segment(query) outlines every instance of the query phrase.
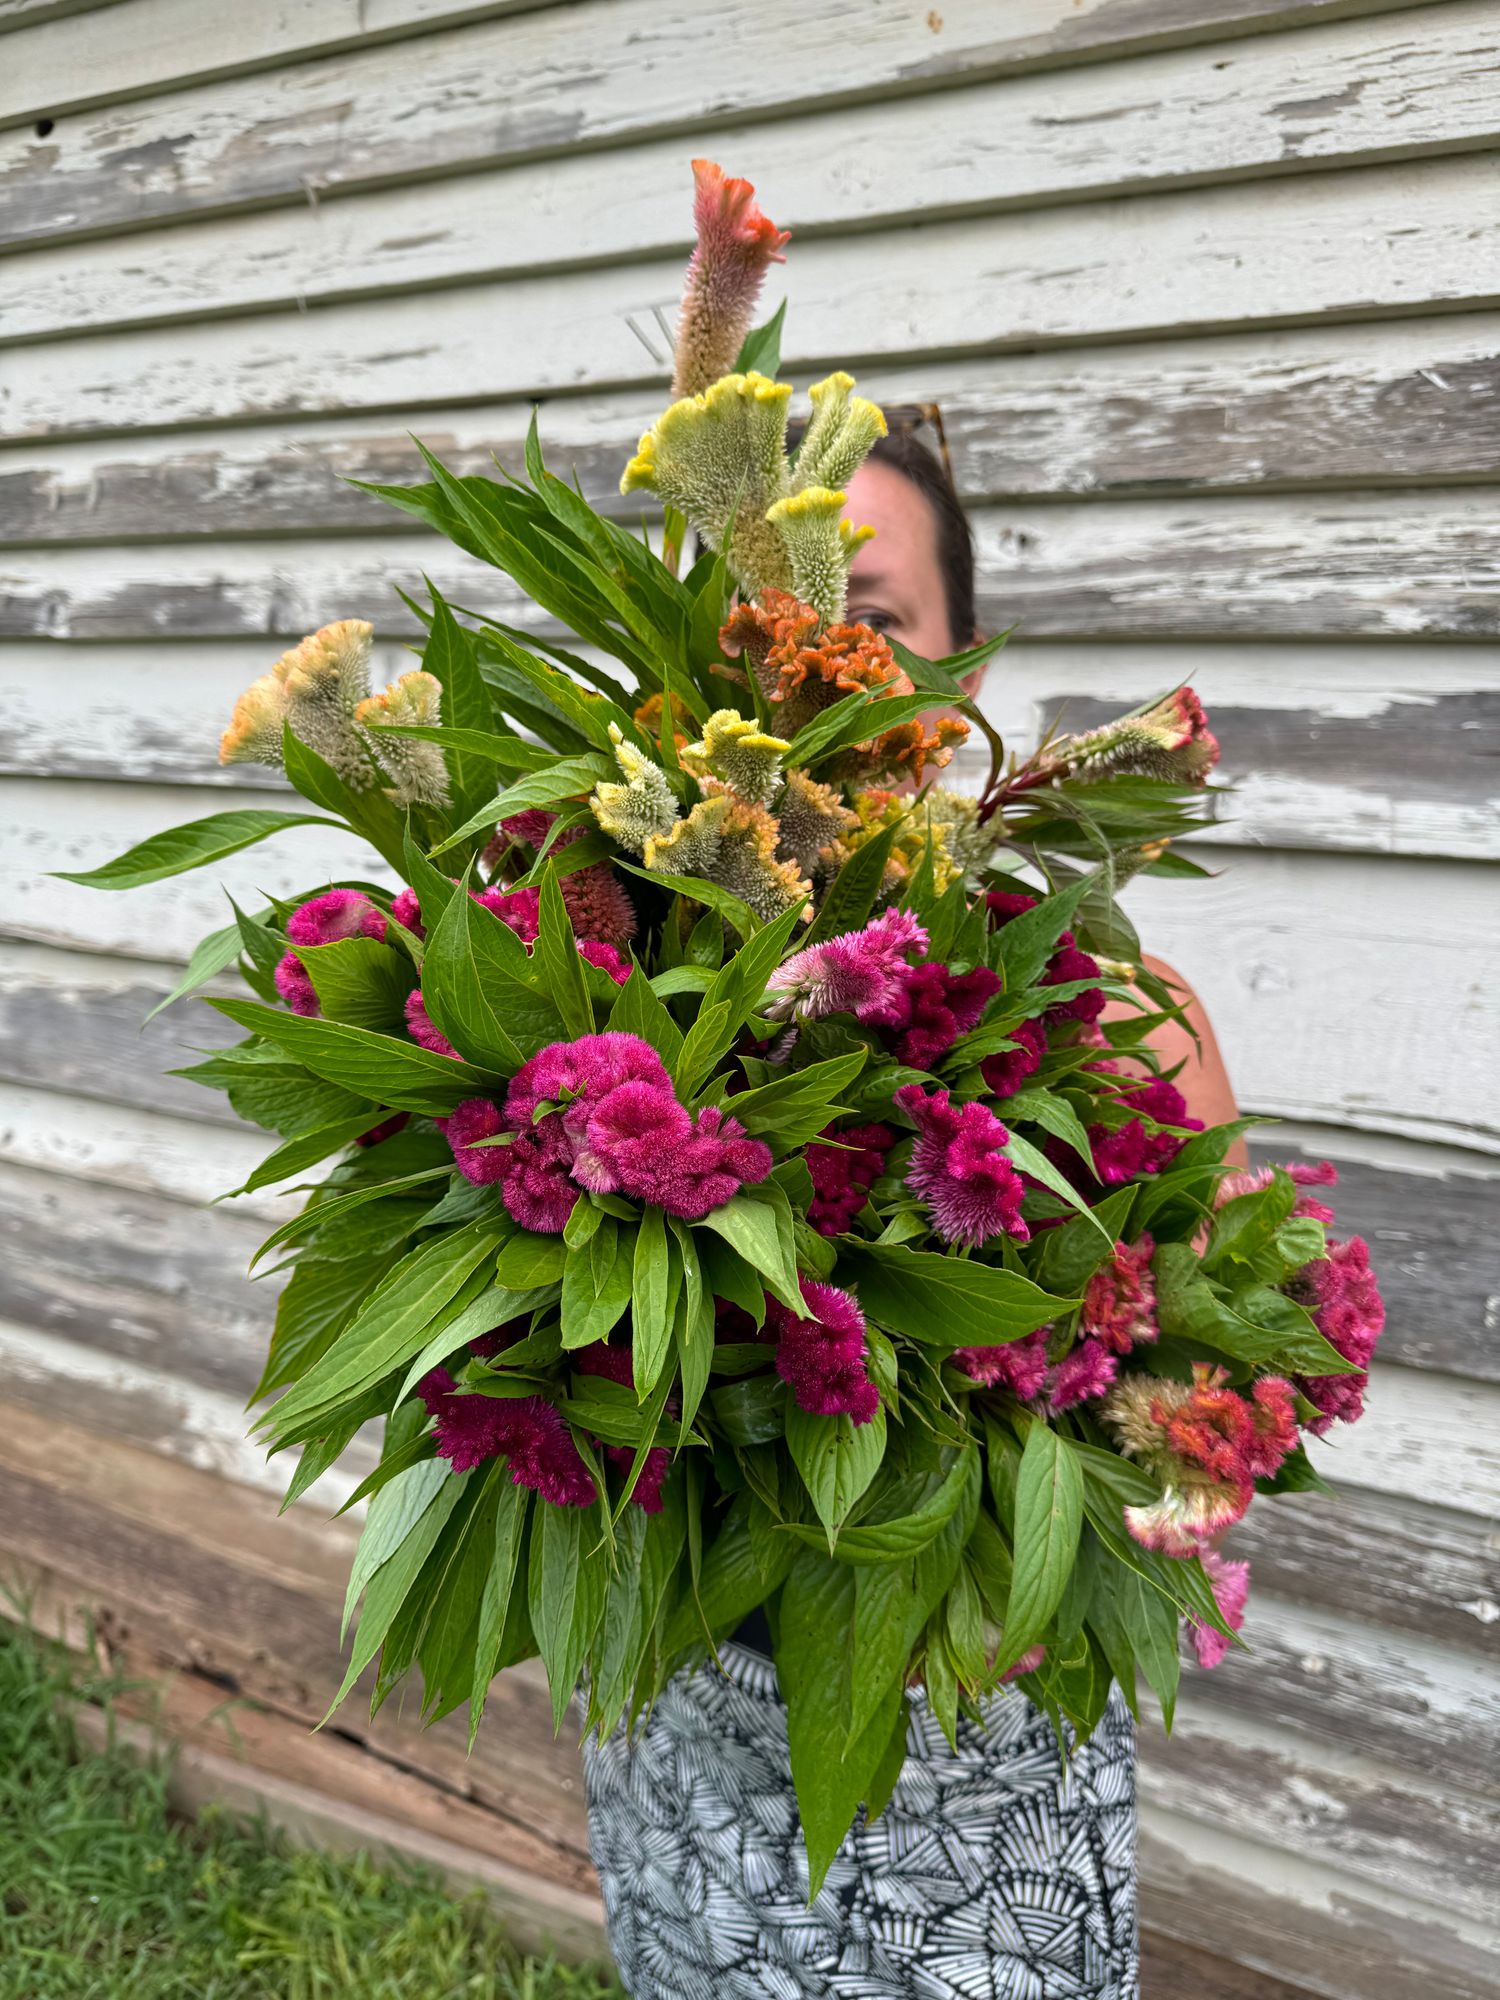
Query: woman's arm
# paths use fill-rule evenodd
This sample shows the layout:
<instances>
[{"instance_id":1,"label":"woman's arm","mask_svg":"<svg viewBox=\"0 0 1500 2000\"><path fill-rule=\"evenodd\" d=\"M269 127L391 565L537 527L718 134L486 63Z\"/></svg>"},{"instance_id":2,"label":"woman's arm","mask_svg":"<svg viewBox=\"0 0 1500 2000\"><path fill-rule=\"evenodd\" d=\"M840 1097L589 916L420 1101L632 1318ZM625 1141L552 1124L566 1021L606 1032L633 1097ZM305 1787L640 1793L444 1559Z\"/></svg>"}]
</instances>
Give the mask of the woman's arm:
<instances>
[{"instance_id":1,"label":"woman's arm","mask_svg":"<svg viewBox=\"0 0 1500 2000\"><path fill-rule=\"evenodd\" d=\"M1189 1113L1211 1127L1234 1120L1240 1113L1211 1023L1198 997L1174 967L1148 955L1144 966L1186 997L1186 1021L1196 1033L1196 1042L1186 1023L1169 1022L1152 1036L1152 1046L1164 1069L1184 1065L1176 1081L1187 1102ZM1226 1158L1238 1167L1249 1164L1244 1138L1235 1141ZM1113 1016L1131 1011L1123 1005L1113 1005L1106 1011Z\"/></svg>"}]
</instances>

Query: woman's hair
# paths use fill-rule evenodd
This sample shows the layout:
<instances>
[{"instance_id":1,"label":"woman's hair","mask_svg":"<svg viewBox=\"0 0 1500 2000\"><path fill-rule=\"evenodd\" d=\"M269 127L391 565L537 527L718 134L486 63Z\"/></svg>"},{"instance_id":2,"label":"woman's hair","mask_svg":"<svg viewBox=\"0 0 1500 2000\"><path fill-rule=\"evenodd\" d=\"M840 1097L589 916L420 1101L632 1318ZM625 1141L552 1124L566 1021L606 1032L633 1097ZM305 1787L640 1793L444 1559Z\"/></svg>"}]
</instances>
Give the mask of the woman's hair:
<instances>
[{"instance_id":1,"label":"woman's hair","mask_svg":"<svg viewBox=\"0 0 1500 2000\"><path fill-rule=\"evenodd\" d=\"M869 455L872 460L891 467L911 483L925 498L934 518L937 554L945 592L953 650L962 652L972 644L977 627L974 544L970 523L948 469L911 428L894 429L876 442Z\"/></svg>"}]
</instances>

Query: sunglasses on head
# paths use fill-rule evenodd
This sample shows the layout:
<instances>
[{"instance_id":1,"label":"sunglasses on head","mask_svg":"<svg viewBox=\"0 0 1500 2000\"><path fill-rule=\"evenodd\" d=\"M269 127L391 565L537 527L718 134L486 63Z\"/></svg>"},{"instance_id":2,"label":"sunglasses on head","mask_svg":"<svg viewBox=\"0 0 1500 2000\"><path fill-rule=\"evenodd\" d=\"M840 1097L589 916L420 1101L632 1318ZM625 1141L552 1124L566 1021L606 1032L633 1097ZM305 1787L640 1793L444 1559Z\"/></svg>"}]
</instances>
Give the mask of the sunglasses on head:
<instances>
[{"instance_id":1,"label":"sunglasses on head","mask_svg":"<svg viewBox=\"0 0 1500 2000\"><path fill-rule=\"evenodd\" d=\"M950 482L954 478L951 457L940 408L935 402L906 404L891 404L882 406L889 434L917 434L926 426L935 436L939 455Z\"/></svg>"}]
</instances>

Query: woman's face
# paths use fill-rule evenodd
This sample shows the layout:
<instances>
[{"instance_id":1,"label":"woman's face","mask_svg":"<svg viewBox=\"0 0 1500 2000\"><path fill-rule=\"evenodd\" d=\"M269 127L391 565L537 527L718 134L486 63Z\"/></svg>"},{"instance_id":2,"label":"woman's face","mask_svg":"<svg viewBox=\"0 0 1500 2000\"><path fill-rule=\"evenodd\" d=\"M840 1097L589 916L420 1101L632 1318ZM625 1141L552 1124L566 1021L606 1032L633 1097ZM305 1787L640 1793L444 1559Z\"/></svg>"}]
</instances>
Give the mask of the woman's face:
<instances>
[{"instance_id":1,"label":"woman's face","mask_svg":"<svg viewBox=\"0 0 1500 2000\"><path fill-rule=\"evenodd\" d=\"M937 543L937 524L926 498L901 472L876 460L867 460L848 482L846 516L853 524L873 526L876 535L861 547L851 565L847 617L894 638L924 658L939 659L967 645L969 639L952 634Z\"/></svg>"}]
</instances>

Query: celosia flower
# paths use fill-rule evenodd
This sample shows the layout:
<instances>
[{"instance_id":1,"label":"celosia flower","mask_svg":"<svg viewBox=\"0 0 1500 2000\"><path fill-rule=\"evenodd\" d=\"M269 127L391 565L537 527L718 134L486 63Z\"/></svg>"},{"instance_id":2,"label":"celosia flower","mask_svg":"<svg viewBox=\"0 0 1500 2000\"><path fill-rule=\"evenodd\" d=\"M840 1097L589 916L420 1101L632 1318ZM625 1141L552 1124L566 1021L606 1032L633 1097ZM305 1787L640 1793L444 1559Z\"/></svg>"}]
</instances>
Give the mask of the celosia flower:
<instances>
[{"instance_id":1,"label":"celosia flower","mask_svg":"<svg viewBox=\"0 0 1500 2000\"><path fill-rule=\"evenodd\" d=\"M1250 1567L1247 1562L1226 1560L1210 1548L1201 1553L1201 1560L1209 1578L1218 1612L1235 1633L1242 1629L1249 1588ZM1211 1625L1195 1618L1189 1620L1189 1634L1200 1666L1210 1669L1220 1664L1230 1648L1231 1640Z\"/></svg>"},{"instance_id":2,"label":"celosia flower","mask_svg":"<svg viewBox=\"0 0 1500 2000\"><path fill-rule=\"evenodd\" d=\"M1385 1309L1364 1239L1355 1237L1342 1242L1329 1241L1326 1256L1304 1267L1285 1287L1289 1295L1311 1312L1319 1331L1346 1360L1356 1365L1358 1374L1297 1377L1297 1387L1317 1408L1320 1416L1308 1426L1316 1436L1325 1435L1335 1421L1355 1422L1363 1412L1368 1367L1384 1325Z\"/></svg>"},{"instance_id":3,"label":"celosia flower","mask_svg":"<svg viewBox=\"0 0 1500 2000\"><path fill-rule=\"evenodd\" d=\"M683 754L692 767L706 769L751 805L768 804L780 782L781 758L791 747L789 741L762 731L756 721L728 708L712 713L704 725L701 741L685 746Z\"/></svg>"},{"instance_id":4,"label":"celosia flower","mask_svg":"<svg viewBox=\"0 0 1500 2000\"><path fill-rule=\"evenodd\" d=\"M1049 1369L1046 1387L1049 1409L1055 1413L1104 1395L1114 1382L1118 1368L1116 1356L1100 1341L1086 1338L1079 1341L1057 1365Z\"/></svg>"},{"instance_id":5,"label":"celosia flower","mask_svg":"<svg viewBox=\"0 0 1500 2000\"><path fill-rule=\"evenodd\" d=\"M286 935L292 944L305 947L317 946L359 936L383 941L387 931L386 918L364 893L350 889L334 889L301 905L286 920Z\"/></svg>"},{"instance_id":6,"label":"celosia flower","mask_svg":"<svg viewBox=\"0 0 1500 2000\"><path fill-rule=\"evenodd\" d=\"M665 744L664 731L668 710L672 718L672 736L679 753L686 748L697 726L696 716L682 697L674 693L668 702L663 693L659 691L650 695L632 711L633 719L645 732L659 743Z\"/></svg>"},{"instance_id":7,"label":"celosia flower","mask_svg":"<svg viewBox=\"0 0 1500 2000\"><path fill-rule=\"evenodd\" d=\"M786 591L767 589L757 604L741 603L719 632L720 645L731 660L744 655L765 698L776 707L779 725L789 737L820 710L855 692L880 690L893 695L908 695L914 690L886 640L867 625L830 622L819 637L819 610ZM878 708L870 716L878 722Z\"/></svg>"},{"instance_id":8,"label":"celosia flower","mask_svg":"<svg viewBox=\"0 0 1500 2000\"><path fill-rule=\"evenodd\" d=\"M1046 987L1098 978L1101 969L1096 960L1078 948L1071 931L1063 931L1058 947L1038 982ZM1104 1010L1105 998L1101 990L1095 988L1079 994L1047 1010L1043 1018L1047 1024L1069 1020L1088 1022L1095 1021Z\"/></svg>"},{"instance_id":9,"label":"celosia flower","mask_svg":"<svg viewBox=\"0 0 1500 2000\"><path fill-rule=\"evenodd\" d=\"M678 820L677 802L664 771L624 737L617 724L611 724L609 731L617 763L626 782L619 784L601 781L590 796L590 809L602 830L632 852L643 853L649 839L666 836Z\"/></svg>"},{"instance_id":10,"label":"celosia flower","mask_svg":"<svg viewBox=\"0 0 1500 2000\"><path fill-rule=\"evenodd\" d=\"M1030 1401L1042 1391L1048 1369L1048 1329L1042 1328L1020 1339L1003 1345L959 1348L951 1356L952 1362L973 1379L988 1387L1006 1389L1023 1401Z\"/></svg>"},{"instance_id":11,"label":"celosia flower","mask_svg":"<svg viewBox=\"0 0 1500 2000\"><path fill-rule=\"evenodd\" d=\"M773 502L765 516L780 535L785 546L793 594L816 611L822 626L837 626L845 610L850 565L858 551L874 534L873 527L855 527L843 516L848 494L842 489L809 487Z\"/></svg>"},{"instance_id":12,"label":"celosia flower","mask_svg":"<svg viewBox=\"0 0 1500 2000\"><path fill-rule=\"evenodd\" d=\"M1154 1552L1181 1559L1202 1554L1205 1543L1243 1517L1248 1500L1236 1486L1204 1480L1186 1487L1167 1486L1159 1500L1143 1506L1129 1505L1122 1510L1127 1530L1137 1542Z\"/></svg>"},{"instance_id":13,"label":"celosia flower","mask_svg":"<svg viewBox=\"0 0 1500 2000\"><path fill-rule=\"evenodd\" d=\"M761 919L769 922L812 892L794 861L777 858L779 826L766 809L719 788L712 779L703 781L710 790L664 838L648 838L643 853L646 866L656 872L702 876L738 895Z\"/></svg>"},{"instance_id":14,"label":"celosia flower","mask_svg":"<svg viewBox=\"0 0 1500 2000\"><path fill-rule=\"evenodd\" d=\"M354 1143L362 1148L378 1144L395 1135L406 1127L410 1121L410 1113L400 1112L391 1116L364 1133L357 1136Z\"/></svg>"},{"instance_id":15,"label":"celosia flower","mask_svg":"<svg viewBox=\"0 0 1500 2000\"><path fill-rule=\"evenodd\" d=\"M387 789L394 802L401 808L416 804L440 805L447 803L450 795L448 774L443 751L437 743L386 733L375 737L375 753L389 782ZM355 721L367 730L386 725L434 727L441 723L441 684L433 674L418 670L402 675L381 694L367 696L355 709Z\"/></svg>"},{"instance_id":16,"label":"celosia flower","mask_svg":"<svg viewBox=\"0 0 1500 2000\"><path fill-rule=\"evenodd\" d=\"M633 1356L629 1345L599 1341L579 1349L572 1359L581 1373L613 1381L627 1387L633 1383ZM666 1446L652 1446L647 1453L631 1497L632 1503L649 1515L662 1510L662 1487L671 1462L671 1452ZM634 1463L635 1451L633 1446L604 1444L605 1460L627 1477ZM675 1397L668 1400L668 1408L674 1410L679 1407Z\"/></svg>"},{"instance_id":17,"label":"celosia flower","mask_svg":"<svg viewBox=\"0 0 1500 2000\"><path fill-rule=\"evenodd\" d=\"M908 782L914 787L920 786L929 767L934 770L945 768L970 733L970 724L958 717L937 717L929 726L920 717L898 724L873 738L836 753L827 766L830 775L847 784L856 785L882 778Z\"/></svg>"},{"instance_id":18,"label":"celosia flower","mask_svg":"<svg viewBox=\"0 0 1500 2000\"><path fill-rule=\"evenodd\" d=\"M278 994L291 1011L302 1016L317 1016L320 1012L320 1004L310 976L294 952L287 952L274 969L274 983Z\"/></svg>"},{"instance_id":19,"label":"celosia flower","mask_svg":"<svg viewBox=\"0 0 1500 2000\"><path fill-rule=\"evenodd\" d=\"M631 898L606 860L558 877L563 900L575 937L582 942L619 947L636 935L637 917Z\"/></svg>"},{"instance_id":20,"label":"celosia flower","mask_svg":"<svg viewBox=\"0 0 1500 2000\"><path fill-rule=\"evenodd\" d=\"M1039 1668L1046 1656L1046 1646L1039 1643L1026 1650L1011 1667L1001 1674L1001 1684L1007 1684L1035 1671Z\"/></svg>"},{"instance_id":21,"label":"celosia flower","mask_svg":"<svg viewBox=\"0 0 1500 2000\"><path fill-rule=\"evenodd\" d=\"M837 371L808 390L814 411L795 454L795 479L799 488L843 488L865 460L876 441L888 433L884 414L875 403L852 394L856 380L844 371Z\"/></svg>"},{"instance_id":22,"label":"celosia flower","mask_svg":"<svg viewBox=\"0 0 1500 2000\"><path fill-rule=\"evenodd\" d=\"M905 954L913 948L926 948L927 934L910 911L890 909L859 931L843 933L793 955L772 974L767 987L772 997L764 1010L772 1018L814 1020L843 1011L865 1021L884 1008L900 1009L904 1003L905 979L909 971Z\"/></svg>"},{"instance_id":23,"label":"celosia flower","mask_svg":"<svg viewBox=\"0 0 1500 2000\"><path fill-rule=\"evenodd\" d=\"M425 1049L444 1056L457 1058L460 1054L431 1020L426 1008L421 989L416 987L407 997L404 1007L404 1014L408 1030L414 1040Z\"/></svg>"},{"instance_id":24,"label":"celosia flower","mask_svg":"<svg viewBox=\"0 0 1500 2000\"><path fill-rule=\"evenodd\" d=\"M1051 758L1072 775L1085 778L1124 774L1146 776L1180 784L1203 784L1220 757L1219 745L1208 727L1203 707L1191 688L1182 687L1139 716L1126 717L1081 736L1065 737L1052 746Z\"/></svg>"},{"instance_id":25,"label":"celosia flower","mask_svg":"<svg viewBox=\"0 0 1500 2000\"><path fill-rule=\"evenodd\" d=\"M838 842L834 853L841 865L870 842L891 831L893 835L882 877L882 893L888 897L898 897L917 870L930 864L933 891L940 895L963 874L964 864L958 849L967 849L967 831L960 826L951 828L924 808L927 794L921 800L880 788L868 788L856 794L852 802L858 825Z\"/></svg>"},{"instance_id":26,"label":"celosia flower","mask_svg":"<svg viewBox=\"0 0 1500 2000\"><path fill-rule=\"evenodd\" d=\"M1002 1232L1024 1242L1031 1233L1020 1212L1025 1187L1003 1151L1010 1139L1007 1129L982 1102L953 1106L945 1088L926 1094L920 1085L908 1084L895 1091L894 1103L917 1123L918 1136L906 1177L908 1185L925 1201L936 1232L946 1241L976 1247Z\"/></svg>"},{"instance_id":27,"label":"celosia flower","mask_svg":"<svg viewBox=\"0 0 1500 2000\"><path fill-rule=\"evenodd\" d=\"M490 1100L476 1098L461 1102L445 1121L445 1132L459 1170L472 1184L485 1185L502 1180L507 1172L507 1156L513 1146L478 1146L477 1141L497 1138L508 1130L501 1108ZM571 1213L572 1199L567 1206Z\"/></svg>"},{"instance_id":28,"label":"celosia flower","mask_svg":"<svg viewBox=\"0 0 1500 2000\"><path fill-rule=\"evenodd\" d=\"M1030 893L1019 891L994 890L987 892L985 899L990 928L1002 928L1018 916L1036 907L1039 899Z\"/></svg>"},{"instance_id":29,"label":"celosia flower","mask_svg":"<svg viewBox=\"0 0 1500 2000\"><path fill-rule=\"evenodd\" d=\"M1236 1170L1222 1177L1215 1190L1214 1205L1217 1210L1242 1194L1259 1191L1269 1186L1277 1169L1271 1166ZM1330 1186L1337 1184L1337 1170L1330 1161L1316 1163L1298 1162L1283 1163L1280 1169L1301 1187ZM1311 1194L1301 1194L1296 1198L1291 1212L1293 1216L1314 1219L1331 1225L1335 1218L1331 1207Z\"/></svg>"},{"instance_id":30,"label":"celosia flower","mask_svg":"<svg viewBox=\"0 0 1500 2000\"><path fill-rule=\"evenodd\" d=\"M456 1472L465 1472L497 1456L508 1456L511 1482L535 1491L555 1506L588 1506L596 1496L593 1481L561 1414L544 1397L500 1398L455 1392L456 1384L445 1369L437 1369L421 1380L417 1391L433 1417L438 1456L448 1459Z\"/></svg>"},{"instance_id":31,"label":"celosia flower","mask_svg":"<svg viewBox=\"0 0 1500 2000\"><path fill-rule=\"evenodd\" d=\"M421 918L420 905L416 892L411 887L403 887L392 900L392 915L394 920L418 939L425 939L426 931Z\"/></svg>"},{"instance_id":32,"label":"celosia flower","mask_svg":"<svg viewBox=\"0 0 1500 2000\"><path fill-rule=\"evenodd\" d=\"M237 699L229 725L220 739L219 764L261 763L277 769L283 764L283 731L287 716L286 690L282 680L274 672L258 677Z\"/></svg>"},{"instance_id":33,"label":"celosia flower","mask_svg":"<svg viewBox=\"0 0 1500 2000\"><path fill-rule=\"evenodd\" d=\"M808 1146L805 1158L815 1193L807 1211L812 1227L825 1236L837 1235L847 1230L868 1199L868 1192L884 1170L885 1156L896 1142L896 1134L884 1124L870 1123L839 1128L829 1125L819 1136L836 1144Z\"/></svg>"},{"instance_id":34,"label":"celosia flower","mask_svg":"<svg viewBox=\"0 0 1500 2000\"><path fill-rule=\"evenodd\" d=\"M779 1374L790 1384L799 1407L810 1414L847 1414L857 1426L872 1420L879 1406L879 1392L867 1373L864 1317L851 1293L805 1277L799 1281L806 1313L800 1317L774 1299L767 1300L767 1322L777 1337L776 1366Z\"/></svg>"},{"instance_id":35,"label":"celosia flower","mask_svg":"<svg viewBox=\"0 0 1500 2000\"><path fill-rule=\"evenodd\" d=\"M778 831L777 854L793 861L805 876L830 867L833 859L829 852L834 842L858 824L856 815L843 804L832 787L812 780L801 769L789 772L774 809Z\"/></svg>"},{"instance_id":36,"label":"celosia flower","mask_svg":"<svg viewBox=\"0 0 1500 2000\"><path fill-rule=\"evenodd\" d=\"M579 1197L579 1189L569 1176L569 1150L555 1125L546 1132L520 1130L507 1148L493 1150L504 1163L497 1173L486 1177L501 1181L502 1200L508 1212L522 1227L542 1234L560 1234L565 1228ZM456 1153L460 1167L471 1180L476 1178Z\"/></svg>"},{"instance_id":37,"label":"celosia flower","mask_svg":"<svg viewBox=\"0 0 1500 2000\"><path fill-rule=\"evenodd\" d=\"M1099 1183L1105 1186L1117 1185L1143 1174L1155 1174L1167 1168L1186 1142L1178 1133L1149 1129L1139 1116L1112 1130L1101 1122L1087 1128ZM1188 1116L1186 1101L1175 1085L1161 1078L1150 1078L1127 1087L1116 1095L1115 1102L1123 1108L1138 1111L1159 1124L1178 1127L1186 1131L1202 1131L1204 1121ZM1050 1140L1046 1151L1077 1178L1080 1164L1069 1148Z\"/></svg>"},{"instance_id":38,"label":"celosia flower","mask_svg":"<svg viewBox=\"0 0 1500 2000\"><path fill-rule=\"evenodd\" d=\"M859 1014L858 1018L892 1032L894 1051L903 1064L929 1071L958 1040L976 1026L987 1002L1002 989L999 977L985 966L977 966L962 975L954 975L944 963L930 961L902 969L899 992L888 1001Z\"/></svg>"},{"instance_id":39,"label":"celosia flower","mask_svg":"<svg viewBox=\"0 0 1500 2000\"><path fill-rule=\"evenodd\" d=\"M1138 1344L1157 1341L1159 1331L1155 1313L1155 1290L1151 1262L1156 1248L1151 1234L1143 1233L1133 1246L1118 1241L1109 1260L1090 1277L1085 1288L1079 1331L1119 1355L1126 1355Z\"/></svg>"},{"instance_id":40,"label":"celosia flower","mask_svg":"<svg viewBox=\"0 0 1500 2000\"><path fill-rule=\"evenodd\" d=\"M613 946L593 939L580 939L577 944L578 953L591 965L607 973L616 986L624 985L631 975L631 967Z\"/></svg>"},{"instance_id":41,"label":"celosia flower","mask_svg":"<svg viewBox=\"0 0 1500 2000\"><path fill-rule=\"evenodd\" d=\"M352 790L370 789L380 775L368 735L357 724L354 713L369 691L369 663L374 628L362 620L344 620L319 629L281 657L271 671L286 694L286 718L298 738L323 759Z\"/></svg>"},{"instance_id":42,"label":"celosia flower","mask_svg":"<svg viewBox=\"0 0 1500 2000\"><path fill-rule=\"evenodd\" d=\"M510 891L494 888L469 892L473 900L496 916L528 946L534 944L539 934L540 890L534 886Z\"/></svg>"},{"instance_id":43,"label":"celosia flower","mask_svg":"<svg viewBox=\"0 0 1500 2000\"><path fill-rule=\"evenodd\" d=\"M755 204L753 184L724 174L719 166L706 158L692 161L695 186L693 216L697 242L688 267L677 334L673 394L686 397L704 389L732 369L749 328L764 276L771 262L785 262L783 250L791 232L778 229Z\"/></svg>"},{"instance_id":44,"label":"celosia flower","mask_svg":"<svg viewBox=\"0 0 1500 2000\"><path fill-rule=\"evenodd\" d=\"M1018 1045L1014 1048L1000 1051L984 1059L980 1067L986 1086L995 1098L1004 1098L1014 1094L1026 1079L1038 1071L1047 1049L1046 1032L1038 1021L1026 1019L1008 1030L1010 1039Z\"/></svg>"}]
</instances>

